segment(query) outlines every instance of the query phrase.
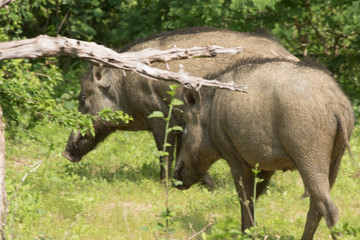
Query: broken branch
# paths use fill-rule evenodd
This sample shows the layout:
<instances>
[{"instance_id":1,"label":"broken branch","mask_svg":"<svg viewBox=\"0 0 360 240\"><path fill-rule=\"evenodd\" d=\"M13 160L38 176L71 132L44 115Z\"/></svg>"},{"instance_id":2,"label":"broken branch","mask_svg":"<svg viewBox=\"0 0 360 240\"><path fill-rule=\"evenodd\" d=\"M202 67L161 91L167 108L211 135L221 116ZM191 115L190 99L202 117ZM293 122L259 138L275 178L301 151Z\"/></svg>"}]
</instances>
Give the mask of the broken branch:
<instances>
[{"instance_id":1,"label":"broken branch","mask_svg":"<svg viewBox=\"0 0 360 240\"><path fill-rule=\"evenodd\" d=\"M1 8L6 5L16 0L0 0L0 8Z\"/></svg>"},{"instance_id":2,"label":"broken branch","mask_svg":"<svg viewBox=\"0 0 360 240\"><path fill-rule=\"evenodd\" d=\"M89 42L63 37L53 37L41 35L35 38L22 40L3 42L0 43L0 60L23 58L34 59L32 58L53 57L63 55L77 57L89 61L93 63L121 69L134 71L144 76L155 79L179 83L185 87L198 89L203 86L220 88L238 91L246 92L246 86L238 86L233 83L225 83L214 80L207 80L200 78L191 76L187 73L183 71L175 73L148 66L147 64L160 61L166 62L171 60L198 57L211 57L217 54L229 53L234 54L240 52L243 48L223 48L218 46L202 47L196 47L188 49L182 49L175 47L168 50L145 49L139 52L131 52L119 53L113 50L93 42Z\"/></svg>"}]
</instances>

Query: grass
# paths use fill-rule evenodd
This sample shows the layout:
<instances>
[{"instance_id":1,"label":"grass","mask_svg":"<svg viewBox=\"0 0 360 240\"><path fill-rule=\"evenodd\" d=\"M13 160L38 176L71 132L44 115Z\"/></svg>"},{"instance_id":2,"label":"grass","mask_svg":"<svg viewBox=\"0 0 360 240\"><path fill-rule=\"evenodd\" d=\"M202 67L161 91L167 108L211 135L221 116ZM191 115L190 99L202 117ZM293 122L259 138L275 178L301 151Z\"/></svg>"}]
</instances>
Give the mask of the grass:
<instances>
[{"instance_id":1,"label":"grass","mask_svg":"<svg viewBox=\"0 0 360 240\"><path fill-rule=\"evenodd\" d=\"M159 165L153 138L149 132L116 132L78 163L70 163L60 155L66 143L69 132L56 125L40 124L29 133L43 141L38 141L26 133L14 138L7 137L6 149L7 169L6 177L8 197L10 199L24 175L32 169L31 164L41 161L40 167L29 175L22 184L11 204L6 227L7 239L118 239L154 239L165 236L157 228L158 223L165 223L160 215L165 205L165 188L159 181ZM203 234L199 235L197 239L213 239L215 233L229 227L228 232L240 229L240 209L229 168L224 160L220 160L211 169L210 173L216 182L217 188L211 192L198 184L185 191L170 189L169 205L176 214L171 221L172 239L186 239L202 229L206 224L212 221L217 222ZM257 202L257 232L269 239L300 239L303 230L309 203L309 198L302 198L303 185L298 172L275 173L266 192ZM360 131L359 126L350 141L354 159L345 154L338 177L331 193L333 199L340 211L340 221L337 229L343 233L343 239L360 239ZM314 239L331 239L326 223L322 220Z\"/></svg>"}]
</instances>

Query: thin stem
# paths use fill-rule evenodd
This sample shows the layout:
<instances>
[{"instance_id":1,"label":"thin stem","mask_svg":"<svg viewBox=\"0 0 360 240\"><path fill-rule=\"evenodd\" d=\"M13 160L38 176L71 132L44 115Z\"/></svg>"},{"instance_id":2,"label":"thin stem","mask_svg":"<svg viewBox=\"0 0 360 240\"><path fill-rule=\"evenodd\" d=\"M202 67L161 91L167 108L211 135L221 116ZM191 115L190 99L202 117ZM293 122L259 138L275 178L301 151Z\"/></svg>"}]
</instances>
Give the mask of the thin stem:
<instances>
[{"instance_id":1,"label":"thin stem","mask_svg":"<svg viewBox=\"0 0 360 240\"><path fill-rule=\"evenodd\" d=\"M82 212L78 214L75 221L71 224L69 228L65 233L63 239L64 240L66 240L68 235L71 231L74 225L78 222L80 218L83 213L84 212Z\"/></svg>"},{"instance_id":2,"label":"thin stem","mask_svg":"<svg viewBox=\"0 0 360 240\"><path fill-rule=\"evenodd\" d=\"M249 201L247 200L246 195L244 188L242 177L240 177L239 182L239 184L243 192L244 199L241 199L240 197L240 201L242 201L245 206L250 217L250 220L254 226L254 221L253 217L252 212L250 209L249 205Z\"/></svg>"},{"instance_id":3,"label":"thin stem","mask_svg":"<svg viewBox=\"0 0 360 240\"><path fill-rule=\"evenodd\" d=\"M165 212L166 216L165 220L166 226L166 239L169 239L169 221L168 217L169 211L168 203L169 193L169 176L168 167L169 161L168 156L165 156L165 191L166 189L165 197L165 205L166 209ZM170 104L169 109L168 117L166 119L165 140L164 138L163 152L166 152L167 141L168 137L168 133L170 122L171 117L173 108L172 104Z\"/></svg>"},{"instance_id":4,"label":"thin stem","mask_svg":"<svg viewBox=\"0 0 360 240\"><path fill-rule=\"evenodd\" d=\"M256 206L257 188L257 184L263 181L263 179L260 179L258 176L258 174L262 171L260 170L259 169L259 165L258 162L255 166L255 169L252 169L252 170L254 174L254 185L253 202L253 210L254 208L253 215L254 216L253 218L254 222L253 222L255 230L256 230Z\"/></svg>"},{"instance_id":5,"label":"thin stem","mask_svg":"<svg viewBox=\"0 0 360 240\"><path fill-rule=\"evenodd\" d=\"M253 214L254 226L256 229L256 196L257 180L257 174L255 174L254 188L253 201L253 207L254 209Z\"/></svg>"}]
</instances>

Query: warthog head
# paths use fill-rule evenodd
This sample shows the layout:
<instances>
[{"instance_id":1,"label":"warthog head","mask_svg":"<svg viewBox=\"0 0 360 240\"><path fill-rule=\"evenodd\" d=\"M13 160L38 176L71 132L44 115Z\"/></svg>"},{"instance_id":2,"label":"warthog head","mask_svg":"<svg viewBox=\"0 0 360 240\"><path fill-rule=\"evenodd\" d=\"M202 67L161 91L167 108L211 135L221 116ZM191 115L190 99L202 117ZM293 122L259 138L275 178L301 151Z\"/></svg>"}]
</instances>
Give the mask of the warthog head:
<instances>
[{"instance_id":1,"label":"warthog head","mask_svg":"<svg viewBox=\"0 0 360 240\"><path fill-rule=\"evenodd\" d=\"M82 89L79 98L79 111L84 114L88 114L95 115L105 108L110 108L116 110L121 110L119 104L115 104L119 101L116 91L116 85L120 82L119 78L123 76L114 69L92 66L82 81ZM79 162L83 156L93 149L100 141L104 140L109 133L126 125L125 123L121 122L115 126L108 122L102 122L99 120L94 122L95 136L88 134L81 135L80 131L75 132L73 131L69 137L65 151L63 152L63 156L72 162Z\"/></svg>"},{"instance_id":2,"label":"warthog head","mask_svg":"<svg viewBox=\"0 0 360 240\"><path fill-rule=\"evenodd\" d=\"M174 178L178 180L182 181L182 185L176 186L180 189L186 189L190 187L205 175L210 166L220 157L220 153L214 145L211 138L211 129L204 127L204 123L208 122L209 120L206 115L203 114L207 112L208 104L206 103L202 103L199 92L192 90L185 89L183 95L185 109L183 114L183 118L185 122L185 125L182 145L176 166ZM210 89L202 89L200 91L214 91Z\"/></svg>"}]
</instances>

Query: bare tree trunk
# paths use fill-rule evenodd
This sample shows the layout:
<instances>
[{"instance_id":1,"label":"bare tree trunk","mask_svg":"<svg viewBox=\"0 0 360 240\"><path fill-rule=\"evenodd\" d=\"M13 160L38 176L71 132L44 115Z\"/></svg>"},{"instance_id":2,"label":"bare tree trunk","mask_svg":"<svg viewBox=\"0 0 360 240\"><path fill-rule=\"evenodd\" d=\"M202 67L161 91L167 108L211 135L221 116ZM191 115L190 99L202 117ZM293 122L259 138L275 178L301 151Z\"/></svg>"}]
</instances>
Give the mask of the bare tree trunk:
<instances>
[{"instance_id":1,"label":"bare tree trunk","mask_svg":"<svg viewBox=\"0 0 360 240\"><path fill-rule=\"evenodd\" d=\"M3 116L1 105L0 108L0 227L1 239L5 239L4 229L6 218L5 220L6 212L6 200L5 179L5 125L2 120L2 114Z\"/></svg>"}]
</instances>

